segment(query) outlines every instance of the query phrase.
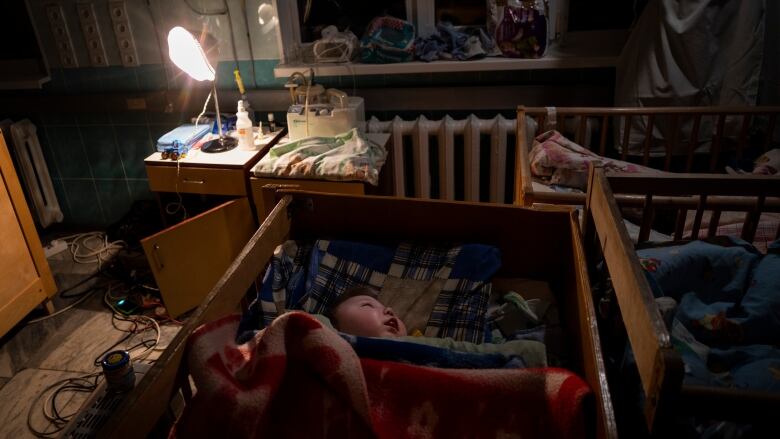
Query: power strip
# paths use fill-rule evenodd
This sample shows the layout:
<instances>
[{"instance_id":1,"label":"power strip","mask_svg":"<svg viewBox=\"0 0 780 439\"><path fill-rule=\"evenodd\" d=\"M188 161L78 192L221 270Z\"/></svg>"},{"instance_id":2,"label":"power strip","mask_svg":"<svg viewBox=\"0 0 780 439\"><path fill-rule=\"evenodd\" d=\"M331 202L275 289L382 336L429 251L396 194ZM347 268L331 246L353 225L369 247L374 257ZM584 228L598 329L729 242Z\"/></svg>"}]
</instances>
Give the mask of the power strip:
<instances>
[{"instance_id":1,"label":"power strip","mask_svg":"<svg viewBox=\"0 0 780 439\"><path fill-rule=\"evenodd\" d=\"M51 241L48 245L44 247L44 251L46 258L49 258L64 251L68 249L68 244L64 240L56 239Z\"/></svg>"}]
</instances>

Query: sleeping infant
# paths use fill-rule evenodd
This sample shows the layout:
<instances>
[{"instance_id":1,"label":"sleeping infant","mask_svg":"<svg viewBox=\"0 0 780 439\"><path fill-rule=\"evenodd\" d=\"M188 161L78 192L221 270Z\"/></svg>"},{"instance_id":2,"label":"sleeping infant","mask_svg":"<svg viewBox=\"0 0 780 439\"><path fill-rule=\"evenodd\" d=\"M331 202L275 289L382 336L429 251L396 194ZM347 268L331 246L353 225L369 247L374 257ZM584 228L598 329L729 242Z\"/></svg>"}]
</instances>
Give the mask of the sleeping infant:
<instances>
[{"instance_id":1,"label":"sleeping infant","mask_svg":"<svg viewBox=\"0 0 780 439\"><path fill-rule=\"evenodd\" d=\"M501 354L507 357L519 357L523 359L523 364L528 367L542 367L547 366L545 345L536 341L522 340L514 340L499 344L485 343L477 344L445 338L418 336L408 336L405 324L393 311L378 300L379 293L371 287L357 286L348 289L333 303L325 313L328 325L343 333L364 337L396 338L400 341L426 345L459 352L481 354Z\"/></svg>"},{"instance_id":2,"label":"sleeping infant","mask_svg":"<svg viewBox=\"0 0 780 439\"><path fill-rule=\"evenodd\" d=\"M391 308L385 306L378 301L378 292L370 287L358 286L349 289L337 299L326 314L330 319L335 328L342 332L363 337L398 337L407 335L407 330L402 320L396 316Z\"/></svg>"}]
</instances>

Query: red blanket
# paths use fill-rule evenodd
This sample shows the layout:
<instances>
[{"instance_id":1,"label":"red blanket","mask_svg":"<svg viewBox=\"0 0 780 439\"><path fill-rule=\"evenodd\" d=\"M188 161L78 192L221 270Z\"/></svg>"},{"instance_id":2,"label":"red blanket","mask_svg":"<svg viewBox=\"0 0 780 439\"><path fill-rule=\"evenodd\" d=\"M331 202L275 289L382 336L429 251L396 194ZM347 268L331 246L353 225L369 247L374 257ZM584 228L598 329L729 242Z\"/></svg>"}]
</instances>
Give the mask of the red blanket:
<instances>
[{"instance_id":1,"label":"red blanket","mask_svg":"<svg viewBox=\"0 0 780 439\"><path fill-rule=\"evenodd\" d=\"M485 370L443 369L358 358L349 344L336 333L305 313L293 312L281 316L250 342L238 346L233 341L239 322L239 316L227 317L199 328L191 336L188 354L188 363L197 392L171 433L171 437L318 437L351 438L374 437L387 438L520 437L568 438L585 436L584 399L591 393L586 383L571 372L560 369L511 369Z\"/></svg>"}]
</instances>

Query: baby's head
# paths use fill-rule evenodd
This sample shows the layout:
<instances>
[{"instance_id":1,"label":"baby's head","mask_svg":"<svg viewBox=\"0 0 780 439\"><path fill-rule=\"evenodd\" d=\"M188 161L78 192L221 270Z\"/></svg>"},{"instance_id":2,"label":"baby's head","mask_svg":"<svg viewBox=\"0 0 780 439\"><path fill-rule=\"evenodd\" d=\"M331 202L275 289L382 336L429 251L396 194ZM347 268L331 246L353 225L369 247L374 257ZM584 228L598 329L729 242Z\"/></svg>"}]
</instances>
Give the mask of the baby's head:
<instances>
[{"instance_id":1,"label":"baby's head","mask_svg":"<svg viewBox=\"0 0 780 439\"><path fill-rule=\"evenodd\" d=\"M385 306L378 301L378 292L370 287L362 286L356 286L348 289L336 299L327 313L335 328L342 332L354 335L368 337L395 337L408 335L404 324L393 312L391 308Z\"/></svg>"}]
</instances>

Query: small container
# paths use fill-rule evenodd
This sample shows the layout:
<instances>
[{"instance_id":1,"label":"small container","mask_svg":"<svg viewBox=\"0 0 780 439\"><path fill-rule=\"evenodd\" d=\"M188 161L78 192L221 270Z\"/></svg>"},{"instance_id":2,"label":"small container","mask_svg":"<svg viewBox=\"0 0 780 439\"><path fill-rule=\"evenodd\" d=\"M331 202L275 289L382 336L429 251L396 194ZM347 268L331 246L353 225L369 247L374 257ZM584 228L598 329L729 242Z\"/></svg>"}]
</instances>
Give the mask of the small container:
<instances>
[{"instance_id":1,"label":"small container","mask_svg":"<svg viewBox=\"0 0 780 439\"><path fill-rule=\"evenodd\" d=\"M238 140L238 148L242 150L255 150L253 129L252 128L252 123L248 116L248 112L246 111L242 100L238 101L236 128Z\"/></svg>"},{"instance_id":2,"label":"small container","mask_svg":"<svg viewBox=\"0 0 780 439\"><path fill-rule=\"evenodd\" d=\"M269 127L270 133L274 133L276 130L276 124L275 122L273 113L268 113L268 117Z\"/></svg>"},{"instance_id":3,"label":"small container","mask_svg":"<svg viewBox=\"0 0 780 439\"><path fill-rule=\"evenodd\" d=\"M129 353L127 351L117 350L106 354L101 362L103 373L105 377L108 390L116 392L123 392L131 390L134 386L135 382L135 375Z\"/></svg>"}]
</instances>

